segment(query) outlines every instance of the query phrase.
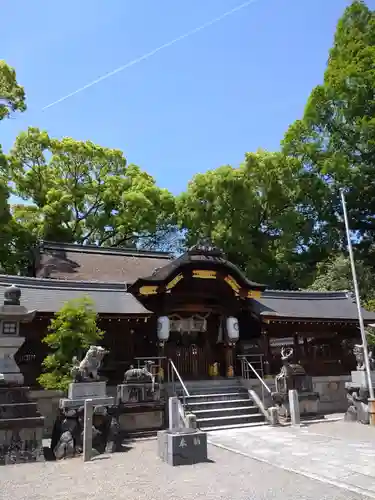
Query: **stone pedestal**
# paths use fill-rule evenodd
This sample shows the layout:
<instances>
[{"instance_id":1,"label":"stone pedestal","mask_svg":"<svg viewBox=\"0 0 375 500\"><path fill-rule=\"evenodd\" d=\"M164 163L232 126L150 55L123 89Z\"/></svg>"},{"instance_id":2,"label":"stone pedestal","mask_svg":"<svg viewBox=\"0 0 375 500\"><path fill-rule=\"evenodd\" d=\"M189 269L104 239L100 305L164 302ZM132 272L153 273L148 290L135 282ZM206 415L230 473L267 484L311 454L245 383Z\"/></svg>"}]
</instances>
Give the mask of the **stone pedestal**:
<instances>
[{"instance_id":1,"label":"stone pedestal","mask_svg":"<svg viewBox=\"0 0 375 500\"><path fill-rule=\"evenodd\" d=\"M367 374L365 370L357 370L351 372L351 381L352 385L359 387L364 387L362 388L368 387ZM372 385L375 386L375 372L371 372L371 377Z\"/></svg>"},{"instance_id":2,"label":"stone pedestal","mask_svg":"<svg viewBox=\"0 0 375 500\"><path fill-rule=\"evenodd\" d=\"M372 422L375 418L369 408L369 393L366 370L357 370L351 372L351 382L347 382L345 385L349 406L345 416L345 421L354 421L366 424L370 424L370 415ZM375 372L371 372L371 378L373 387L375 387Z\"/></svg>"},{"instance_id":3,"label":"stone pedestal","mask_svg":"<svg viewBox=\"0 0 375 500\"><path fill-rule=\"evenodd\" d=\"M0 465L6 465L19 463L43 461L44 459L42 440L43 434L44 418L37 412L37 403L29 401L28 392L28 388L20 387L0 386Z\"/></svg>"},{"instance_id":4,"label":"stone pedestal","mask_svg":"<svg viewBox=\"0 0 375 500\"><path fill-rule=\"evenodd\" d=\"M185 428L178 430L164 430L158 432L158 456L165 462L172 466L185 465L189 465L208 461L207 460L207 433L194 429L189 429Z\"/></svg>"},{"instance_id":5,"label":"stone pedestal","mask_svg":"<svg viewBox=\"0 0 375 500\"><path fill-rule=\"evenodd\" d=\"M298 394L299 416L303 420L316 418L319 412L319 394L315 392L303 392ZM291 422L291 412L290 403L287 395L276 393L272 393L272 398L277 407L280 422Z\"/></svg>"},{"instance_id":6,"label":"stone pedestal","mask_svg":"<svg viewBox=\"0 0 375 500\"><path fill-rule=\"evenodd\" d=\"M91 382L75 382L70 384L68 390L68 398L62 398L59 403L60 413L54 424L51 443L51 450L56 459L69 458L82 453L83 447L84 419L84 411L85 401L90 400L90 405L92 412L90 434L90 447L95 450L95 453L104 453L107 449L109 443L114 450L115 446L114 442L117 438L118 430L118 423L115 408L107 408L113 406L116 398L107 396L106 381L93 381Z\"/></svg>"},{"instance_id":7,"label":"stone pedestal","mask_svg":"<svg viewBox=\"0 0 375 500\"><path fill-rule=\"evenodd\" d=\"M25 338L16 336L10 336L0 335L0 373L3 374L5 383L23 385L23 377L17 364L14 359L15 354L16 354L25 341Z\"/></svg>"},{"instance_id":8,"label":"stone pedestal","mask_svg":"<svg viewBox=\"0 0 375 500\"><path fill-rule=\"evenodd\" d=\"M70 383L68 391L68 398L61 398L59 404L61 409L72 409L79 408L84 406L85 400L92 399L94 406L109 406L114 404L114 398L107 397L106 386L106 381L94 381L92 382L84 382Z\"/></svg>"}]
</instances>

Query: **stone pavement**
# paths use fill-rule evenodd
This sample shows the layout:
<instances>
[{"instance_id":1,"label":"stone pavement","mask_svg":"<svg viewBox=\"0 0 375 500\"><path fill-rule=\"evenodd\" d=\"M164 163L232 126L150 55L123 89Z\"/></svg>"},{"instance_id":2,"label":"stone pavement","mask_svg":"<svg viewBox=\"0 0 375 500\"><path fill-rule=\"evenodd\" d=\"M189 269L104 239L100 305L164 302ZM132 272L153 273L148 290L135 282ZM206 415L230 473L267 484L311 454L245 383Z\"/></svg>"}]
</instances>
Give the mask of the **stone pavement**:
<instances>
[{"instance_id":1,"label":"stone pavement","mask_svg":"<svg viewBox=\"0 0 375 500\"><path fill-rule=\"evenodd\" d=\"M282 469L333 485L375 499L375 428L354 423L339 422L321 423L303 426L299 428L287 427L256 427L210 432L209 437L209 442L218 446Z\"/></svg>"},{"instance_id":2,"label":"stone pavement","mask_svg":"<svg viewBox=\"0 0 375 500\"><path fill-rule=\"evenodd\" d=\"M62 461L0 467L0 500L7 500L155 500L305 500L365 500L364 496L259 462L211 445L208 450L210 462L190 466L172 467L162 462L157 456L157 442L153 440L132 442L125 452L100 456L90 462L84 463L81 458L71 459Z\"/></svg>"}]
</instances>

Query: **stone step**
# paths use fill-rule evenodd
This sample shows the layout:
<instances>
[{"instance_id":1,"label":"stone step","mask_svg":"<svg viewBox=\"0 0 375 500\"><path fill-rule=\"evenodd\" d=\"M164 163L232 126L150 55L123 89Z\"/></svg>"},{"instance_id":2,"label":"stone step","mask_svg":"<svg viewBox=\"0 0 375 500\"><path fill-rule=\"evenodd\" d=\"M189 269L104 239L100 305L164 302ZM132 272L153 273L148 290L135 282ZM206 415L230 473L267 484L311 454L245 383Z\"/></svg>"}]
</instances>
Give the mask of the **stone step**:
<instances>
[{"instance_id":1,"label":"stone step","mask_svg":"<svg viewBox=\"0 0 375 500\"><path fill-rule=\"evenodd\" d=\"M0 405L4 404L19 403L25 403L29 401L28 395L29 391L28 387L0 387Z\"/></svg>"},{"instance_id":2,"label":"stone step","mask_svg":"<svg viewBox=\"0 0 375 500\"><path fill-rule=\"evenodd\" d=\"M217 393L195 394L185 398L186 403L188 404L207 401L207 402L218 401L225 401L241 399L245 399L248 394L246 390L245 391L229 392Z\"/></svg>"},{"instance_id":3,"label":"stone step","mask_svg":"<svg viewBox=\"0 0 375 500\"><path fill-rule=\"evenodd\" d=\"M248 405L249 406L253 406L253 401L249 398L241 398L239 399L221 400L209 401L189 402L187 406L189 410L194 413L198 410L208 410L212 409L212 410L220 408L228 408L239 407Z\"/></svg>"},{"instance_id":4,"label":"stone step","mask_svg":"<svg viewBox=\"0 0 375 500\"><path fill-rule=\"evenodd\" d=\"M231 386L219 387L215 386L217 387L206 387L191 389L187 388L188 391L190 395L208 394L223 393L243 392L247 392L247 390L246 389L241 387L242 386ZM182 395L182 390L178 392Z\"/></svg>"},{"instance_id":5,"label":"stone step","mask_svg":"<svg viewBox=\"0 0 375 500\"><path fill-rule=\"evenodd\" d=\"M0 419L8 419L28 417L34 417L39 415L37 407L37 403L31 402L26 403L22 402L23 403L0 404Z\"/></svg>"},{"instance_id":6,"label":"stone step","mask_svg":"<svg viewBox=\"0 0 375 500\"><path fill-rule=\"evenodd\" d=\"M229 380L225 381L213 381L215 382L205 381L197 383L188 383L190 382L185 383L185 387L190 388L194 390L199 390L200 388L204 388L231 387L241 387L242 385L240 381L234 380ZM181 387L181 384L177 386Z\"/></svg>"},{"instance_id":7,"label":"stone step","mask_svg":"<svg viewBox=\"0 0 375 500\"><path fill-rule=\"evenodd\" d=\"M200 430L208 432L220 431L223 430L238 429L256 427L268 425L268 423L264 421L265 422L242 423L244 424L223 425L219 425L212 427L200 427Z\"/></svg>"},{"instance_id":8,"label":"stone step","mask_svg":"<svg viewBox=\"0 0 375 500\"><path fill-rule=\"evenodd\" d=\"M0 422L0 430L11 430L27 428L31 428L44 427L44 417L40 416L35 416L33 417L29 417L1 419Z\"/></svg>"},{"instance_id":9,"label":"stone step","mask_svg":"<svg viewBox=\"0 0 375 500\"><path fill-rule=\"evenodd\" d=\"M210 409L196 410L190 410L195 414L198 422L201 418L207 419L219 417L230 417L242 415L252 415L259 414L259 410L257 406L251 405L253 406L248 405L246 406L235 407L221 408Z\"/></svg>"},{"instance_id":10,"label":"stone step","mask_svg":"<svg viewBox=\"0 0 375 500\"><path fill-rule=\"evenodd\" d=\"M200 429L205 428L212 428L220 426L227 426L241 424L245 424L257 422L264 422L264 416L259 413L247 413L249 414L233 415L228 416L204 417L197 417L197 424Z\"/></svg>"}]
</instances>

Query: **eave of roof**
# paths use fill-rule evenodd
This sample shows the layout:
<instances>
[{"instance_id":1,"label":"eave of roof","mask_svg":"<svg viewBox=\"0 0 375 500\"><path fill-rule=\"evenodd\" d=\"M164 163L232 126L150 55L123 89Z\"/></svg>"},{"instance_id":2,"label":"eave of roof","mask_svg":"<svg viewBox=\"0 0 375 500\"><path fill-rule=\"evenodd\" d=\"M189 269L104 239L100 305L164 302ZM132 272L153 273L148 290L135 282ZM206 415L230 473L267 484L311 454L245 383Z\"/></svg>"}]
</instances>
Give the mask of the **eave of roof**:
<instances>
[{"instance_id":1,"label":"eave of roof","mask_svg":"<svg viewBox=\"0 0 375 500\"><path fill-rule=\"evenodd\" d=\"M41 313L54 313L60 309L66 302L72 299L87 296L91 298L94 302L96 311L100 314L127 315L150 315L151 313L131 294L127 292L127 285L124 283L115 283L72 281L37 278L5 275L0 275L0 292L4 293L5 289L13 284L18 285L22 291L21 304L31 310L36 310Z\"/></svg>"},{"instance_id":2,"label":"eave of roof","mask_svg":"<svg viewBox=\"0 0 375 500\"><path fill-rule=\"evenodd\" d=\"M288 291L266 290L259 299L253 299L254 311L263 318L275 321L279 320L292 321L300 320L309 321L315 320L345 322L358 322L358 313L356 304L351 293L346 291L323 292L307 291ZM365 323L374 322L375 318L375 313L369 312L362 308L363 319Z\"/></svg>"}]
</instances>

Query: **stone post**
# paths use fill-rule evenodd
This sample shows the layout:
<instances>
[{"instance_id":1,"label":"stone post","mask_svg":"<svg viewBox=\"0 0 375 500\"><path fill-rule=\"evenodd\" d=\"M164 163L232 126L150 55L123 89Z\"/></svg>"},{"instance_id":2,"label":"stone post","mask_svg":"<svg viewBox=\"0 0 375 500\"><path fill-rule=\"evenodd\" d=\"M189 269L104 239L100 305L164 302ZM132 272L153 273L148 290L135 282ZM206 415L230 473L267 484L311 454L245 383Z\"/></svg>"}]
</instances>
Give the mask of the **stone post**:
<instances>
[{"instance_id":1,"label":"stone post","mask_svg":"<svg viewBox=\"0 0 375 500\"><path fill-rule=\"evenodd\" d=\"M84 403L84 423L83 446L83 456L84 462L90 461L92 453L92 436L93 414L93 403L92 399L86 399Z\"/></svg>"},{"instance_id":2,"label":"stone post","mask_svg":"<svg viewBox=\"0 0 375 500\"><path fill-rule=\"evenodd\" d=\"M170 397L168 402L169 418L169 429L172 431L180 428L180 424L179 405L179 401L177 397Z\"/></svg>"},{"instance_id":3,"label":"stone post","mask_svg":"<svg viewBox=\"0 0 375 500\"><path fill-rule=\"evenodd\" d=\"M298 392L295 390L289 390L288 397L289 395L289 404L291 419L292 426L300 426L300 410L299 405Z\"/></svg>"}]
</instances>

